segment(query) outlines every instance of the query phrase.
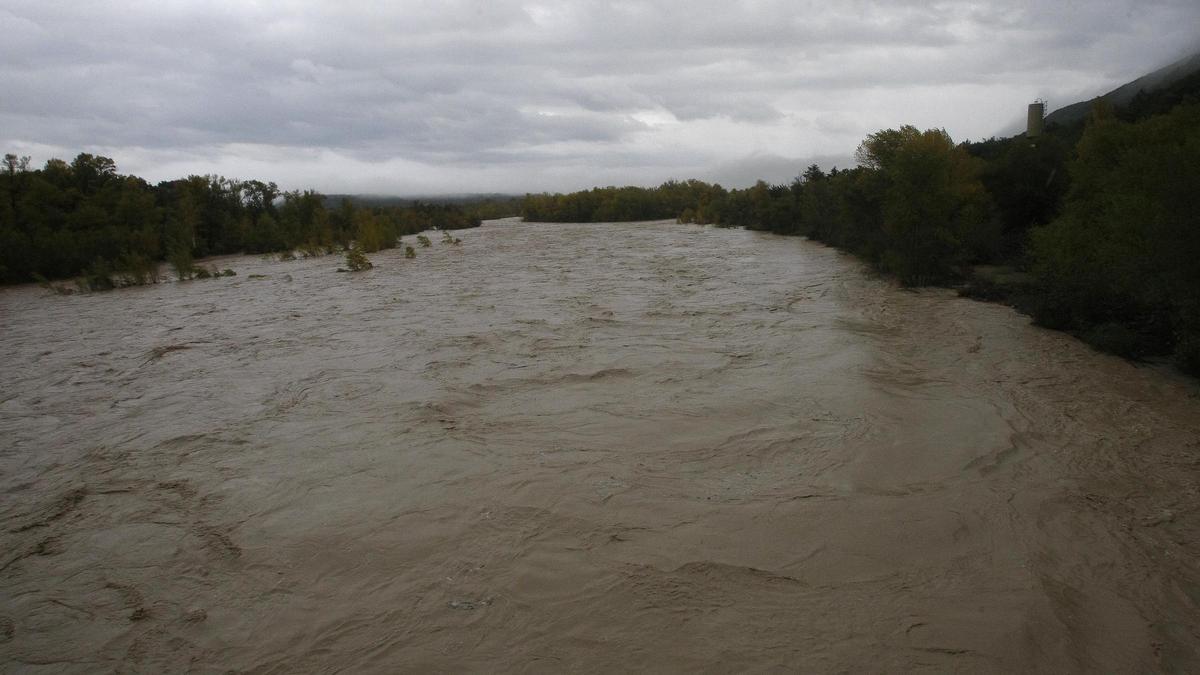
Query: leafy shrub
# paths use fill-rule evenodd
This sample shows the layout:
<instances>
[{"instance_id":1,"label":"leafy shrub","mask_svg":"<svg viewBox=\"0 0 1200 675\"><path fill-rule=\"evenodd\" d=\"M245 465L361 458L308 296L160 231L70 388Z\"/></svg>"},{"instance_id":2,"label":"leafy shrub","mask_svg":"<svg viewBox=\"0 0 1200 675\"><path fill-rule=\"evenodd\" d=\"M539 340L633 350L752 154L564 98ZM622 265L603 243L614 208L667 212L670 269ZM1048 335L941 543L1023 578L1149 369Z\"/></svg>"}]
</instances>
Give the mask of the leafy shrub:
<instances>
[{"instance_id":1,"label":"leafy shrub","mask_svg":"<svg viewBox=\"0 0 1200 675\"><path fill-rule=\"evenodd\" d=\"M116 285L112 277L113 273L111 265L105 260L98 258L85 271L84 275L75 282L80 292L104 291L114 289Z\"/></svg>"},{"instance_id":2,"label":"leafy shrub","mask_svg":"<svg viewBox=\"0 0 1200 675\"><path fill-rule=\"evenodd\" d=\"M75 293L75 290L65 286L54 284L52 283L41 274L34 272L32 276L39 286L53 292L58 295L70 295Z\"/></svg>"},{"instance_id":3,"label":"leafy shrub","mask_svg":"<svg viewBox=\"0 0 1200 675\"><path fill-rule=\"evenodd\" d=\"M424 235L417 235L417 239L419 244L423 247L430 247L431 243L430 239Z\"/></svg>"},{"instance_id":4,"label":"leafy shrub","mask_svg":"<svg viewBox=\"0 0 1200 675\"><path fill-rule=\"evenodd\" d=\"M405 246L405 257L410 259L415 258L416 254L412 246Z\"/></svg>"},{"instance_id":5,"label":"leafy shrub","mask_svg":"<svg viewBox=\"0 0 1200 675\"><path fill-rule=\"evenodd\" d=\"M356 234L355 238L357 247L364 252L374 252L389 248L393 245L397 237L396 231L386 220L376 216L372 211L364 209L357 212L354 216L354 222Z\"/></svg>"},{"instance_id":6,"label":"leafy shrub","mask_svg":"<svg viewBox=\"0 0 1200 675\"><path fill-rule=\"evenodd\" d=\"M179 281L191 279L194 274L194 260L190 249L187 246L179 245L172 248L168 256L170 265L171 265Z\"/></svg>"},{"instance_id":7,"label":"leafy shrub","mask_svg":"<svg viewBox=\"0 0 1200 675\"><path fill-rule=\"evenodd\" d=\"M126 252L117 261L116 268L117 284L121 286L136 286L145 285L159 282L158 264L146 256L138 253Z\"/></svg>"},{"instance_id":8,"label":"leafy shrub","mask_svg":"<svg viewBox=\"0 0 1200 675\"><path fill-rule=\"evenodd\" d=\"M300 251L303 258L312 258L319 257L326 254L326 247L324 247L318 242L310 240L300 245Z\"/></svg>"},{"instance_id":9,"label":"leafy shrub","mask_svg":"<svg viewBox=\"0 0 1200 675\"><path fill-rule=\"evenodd\" d=\"M357 248L350 248L346 254L346 263L349 270L353 272L363 271L374 267L365 254Z\"/></svg>"}]
</instances>

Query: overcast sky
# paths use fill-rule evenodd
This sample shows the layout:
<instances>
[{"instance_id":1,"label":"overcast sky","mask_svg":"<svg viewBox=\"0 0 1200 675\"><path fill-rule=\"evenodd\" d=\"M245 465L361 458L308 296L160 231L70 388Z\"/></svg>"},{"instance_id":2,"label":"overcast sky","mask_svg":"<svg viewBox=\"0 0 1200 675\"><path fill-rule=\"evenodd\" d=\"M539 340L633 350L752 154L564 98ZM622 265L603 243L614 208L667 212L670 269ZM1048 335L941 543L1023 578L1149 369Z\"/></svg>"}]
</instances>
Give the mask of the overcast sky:
<instances>
[{"instance_id":1,"label":"overcast sky","mask_svg":"<svg viewBox=\"0 0 1200 675\"><path fill-rule=\"evenodd\" d=\"M652 184L694 176L736 187L756 179L785 182L813 161L844 166L865 134L903 124L946 128L957 141L1014 131L1028 101L1045 96L1053 108L1095 95L1199 49L1200 3L1195 0L805 2L794 0L589 1L441 0L434 2L283 2L162 0L114 2L0 0L0 147L33 158L34 164L87 151L113 157L121 170L156 181L200 172L277 181L282 187L397 194L456 192L570 190L609 184Z\"/></svg>"}]
</instances>

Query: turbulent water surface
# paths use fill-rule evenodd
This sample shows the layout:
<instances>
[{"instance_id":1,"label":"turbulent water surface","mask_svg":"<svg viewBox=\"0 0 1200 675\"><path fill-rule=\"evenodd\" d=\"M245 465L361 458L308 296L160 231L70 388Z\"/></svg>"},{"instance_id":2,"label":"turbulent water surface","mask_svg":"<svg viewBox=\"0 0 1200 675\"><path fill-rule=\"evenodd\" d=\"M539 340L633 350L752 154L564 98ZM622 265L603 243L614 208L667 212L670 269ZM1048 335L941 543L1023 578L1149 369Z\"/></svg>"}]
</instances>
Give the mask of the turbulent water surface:
<instances>
[{"instance_id":1,"label":"turbulent water surface","mask_svg":"<svg viewBox=\"0 0 1200 675\"><path fill-rule=\"evenodd\" d=\"M557 225L497 221L405 260L396 250L374 255L374 271L338 275L338 257L279 263L251 257L222 260L240 276L64 298L32 286L0 291L0 661L7 670L453 671L1010 670L1135 672L1199 670L1200 396L1188 380L1093 352L1066 335L1037 329L1008 308L955 298L948 290L903 291L835 251L798 239L666 223Z\"/></svg>"}]
</instances>

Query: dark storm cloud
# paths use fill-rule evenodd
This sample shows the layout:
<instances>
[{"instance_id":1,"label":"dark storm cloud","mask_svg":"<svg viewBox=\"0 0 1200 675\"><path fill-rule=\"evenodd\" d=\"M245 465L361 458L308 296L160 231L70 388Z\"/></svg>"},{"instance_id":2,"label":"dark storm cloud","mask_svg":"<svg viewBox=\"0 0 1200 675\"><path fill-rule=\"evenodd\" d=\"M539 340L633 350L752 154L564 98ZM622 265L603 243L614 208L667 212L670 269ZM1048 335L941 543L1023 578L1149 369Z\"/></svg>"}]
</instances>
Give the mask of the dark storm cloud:
<instances>
[{"instance_id":1,"label":"dark storm cloud","mask_svg":"<svg viewBox=\"0 0 1200 675\"><path fill-rule=\"evenodd\" d=\"M247 175L258 171L319 188L404 191L411 185L444 190L573 188L600 182L654 182L670 177L745 176L755 165L774 176L790 158L849 154L864 133L907 122L948 128L956 136L990 135L1016 116L1028 98L1091 95L1194 49L1200 9L1194 2L788 2L771 0L676 3L619 1L533 2L459 0L455 2L108 2L25 3L0 0L0 140L13 150L41 153L97 149L117 157L123 168L165 178L170 171L212 169Z\"/></svg>"}]
</instances>

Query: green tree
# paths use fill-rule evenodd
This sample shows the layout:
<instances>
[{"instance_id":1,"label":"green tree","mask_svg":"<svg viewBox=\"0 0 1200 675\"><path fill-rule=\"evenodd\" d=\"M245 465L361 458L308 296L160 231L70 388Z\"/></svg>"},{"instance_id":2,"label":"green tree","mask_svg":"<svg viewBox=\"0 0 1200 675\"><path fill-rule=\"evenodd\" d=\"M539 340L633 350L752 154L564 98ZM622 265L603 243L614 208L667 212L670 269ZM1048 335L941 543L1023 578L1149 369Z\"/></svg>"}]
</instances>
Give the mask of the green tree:
<instances>
[{"instance_id":1,"label":"green tree","mask_svg":"<svg viewBox=\"0 0 1200 675\"><path fill-rule=\"evenodd\" d=\"M864 165L881 173L886 181L883 214L885 249L881 257L881 264L907 284L919 285L939 282L953 276L956 266L969 261L982 250L993 246L998 230L992 204L979 178L980 162L956 145L944 130L933 129L922 132L910 125L897 130L885 130L869 136L859 148L857 156Z\"/></svg>"},{"instance_id":2,"label":"green tree","mask_svg":"<svg viewBox=\"0 0 1200 675\"><path fill-rule=\"evenodd\" d=\"M1073 183L1059 218L1034 232L1032 249L1036 273L1045 292L1034 316L1043 324L1078 331L1108 350L1134 356L1174 350L1183 367L1200 374L1200 264L1200 221L1195 214L1195 196L1200 193L1200 105L1190 105L1132 124L1119 121L1110 115L1099 115L1082 135L1071 170Z\"/></svg>"},{"instance_id":3,"label":"green tree","mask_svg":"<svg viewBox=\"0 0 1200 675\"><path fill-rule=\"evenodd\" d=\"M92 155L88 153L80 153L71 164L72 173L75 179L77 187L81 194L87 195L96 191L116 175L116 163L110 158Z\"/></svg>"}]
</instances>

